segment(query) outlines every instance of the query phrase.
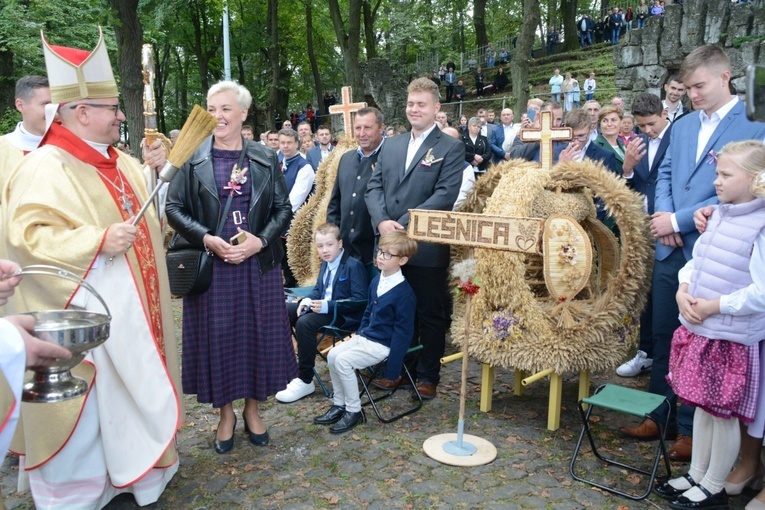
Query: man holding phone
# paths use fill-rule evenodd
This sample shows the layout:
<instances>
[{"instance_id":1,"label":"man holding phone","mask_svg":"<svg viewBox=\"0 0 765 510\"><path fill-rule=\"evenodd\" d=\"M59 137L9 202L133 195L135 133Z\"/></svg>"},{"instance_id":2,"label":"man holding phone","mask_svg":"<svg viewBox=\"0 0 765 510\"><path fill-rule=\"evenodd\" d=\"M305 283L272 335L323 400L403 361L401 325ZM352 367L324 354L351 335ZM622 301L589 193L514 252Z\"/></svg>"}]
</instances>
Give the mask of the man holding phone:
<instances>
[{"instance_id":1,"label":"man holding phone","mask_svg":"<svg viewBox=\"0 0 765 510\"><path fill-rule=\"evenodd\" d=\"M533 161L539 151L539 142L523 142L520 136L516 136L510 149L510 159L516 158L525 159L528 161ZM563 126L563 109L561 104L554 102L547 102L542 105L541 111L550 111L553 115L553 128L557 128ZM524 129L533 128L539 129L540 123L536 109L529 107L526 116L522 118L521 125L521 133Z\"/></svg>"}]
</instances>

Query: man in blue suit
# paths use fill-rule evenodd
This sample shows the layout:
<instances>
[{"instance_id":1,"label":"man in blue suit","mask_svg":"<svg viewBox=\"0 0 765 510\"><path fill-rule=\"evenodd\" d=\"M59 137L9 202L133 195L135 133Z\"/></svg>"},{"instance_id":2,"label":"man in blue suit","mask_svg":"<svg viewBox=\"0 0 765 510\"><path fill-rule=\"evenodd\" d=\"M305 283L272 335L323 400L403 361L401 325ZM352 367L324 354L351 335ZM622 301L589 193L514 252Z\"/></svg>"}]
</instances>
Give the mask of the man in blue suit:
<instances>
[{"instance_id":1,"label":"man in blue suit","mask_svg":"<svg viewBox=\"0 0 765 510\"><path fill-rule=\"evenodd\" d=\"M667 117L667 113L659 97L653 94L643 93L635 97L632 104L632 112L641 131L640 135L629 143L625 151L623 166L623 176L627 181L628 186L644 196L644 206L648 215L654 214L655 194L655 185L659 169L671 140L671 124ZM640 319L640 342L636 356L618 367L616 371L620 377L633 377L651 369L653 362L652 308L653 298L650 292L647 302Z\"/></svg>"},{"instance_id":2,"label":"man in blue suit","mask_svg":"<svg viewBox=\"0 0 765 510\"><path fill-rule=\"evenodd\" d=\"M518 127L514 125L514 115L513 110L509 108L505 108L501 112L500 116L501 124L493 129L489 138L494 164L498 163L502 161L510 159L510 148L518 132Z\"/></svg>"},{"instance_id":3,"label":"man in blue suit","mask_svg":"<svg viewBox=\"0 0 765 510\"><path fill-rule=\"evenodd\" d=\"M306 158L311 165L315 172L318 168L319 164L323 161L334 148L331 143L331 132L328 126L320 126L317 131L317 144L312 148L307 151Z\"/></svg>"},{"instance_id":4,"label":"man in blue suit","mask_svg":"<svg viewBox=\"0 0 765 510\"><path fill-rule=\"evenodd\" d=\"M656 183L655 210L651 222L651 231L657 239L652 285L655 298L653 305L653 365L649 390L653 393L666 395L674 407L676 396L666 381L671 340L675 329L680 325L675 295L678 288L678 272L692 256L693 245L699 236L693 221L693 213L701 207L718 203L713 182L716 177L716 153L729 142L751 139L762 140L765 135L765 126L748 121L745 114L745 106L737 97L730 94L729 84L731 75L729 58L720 47L708 45L697 48L685 58L679 72L680 77L696 112L679 119L672 128L675 143L671 143L660 167ZM692 449L692 409L682 405L677 414L677 439L669 453L670 459L678 461L689 460ZM629 435L639 438L657 437L658 431L652 421L646 420L637 427L625 430ZM690 488L690 483L683 479L672 483L671 489L681 491ZM663 421L661 407L653 412L659 422ZM680 132L683 139L677 144Z\"/></svg>"}]
</instances>

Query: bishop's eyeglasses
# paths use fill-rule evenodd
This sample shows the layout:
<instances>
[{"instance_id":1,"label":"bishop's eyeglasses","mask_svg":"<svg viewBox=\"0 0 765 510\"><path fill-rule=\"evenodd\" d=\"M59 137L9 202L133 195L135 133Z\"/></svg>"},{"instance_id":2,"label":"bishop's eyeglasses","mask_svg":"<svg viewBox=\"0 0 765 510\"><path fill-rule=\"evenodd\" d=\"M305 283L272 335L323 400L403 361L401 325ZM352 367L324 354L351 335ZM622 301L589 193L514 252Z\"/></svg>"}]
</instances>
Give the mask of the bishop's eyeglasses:
<instances>
[{"instance_id":1,"label":"bishop's eyeglasses","mask_svg":"<svg viewBox=\"0 0 765 510\"><path fill-rule=\"evenodd\" d=\"M73 105L70 105L70 109L75 109L81 105L94 108L108 108L113 110L116 118L120 109L120 104L106 104L84 103L78 103Z\"/></svg>"}]
</instances>

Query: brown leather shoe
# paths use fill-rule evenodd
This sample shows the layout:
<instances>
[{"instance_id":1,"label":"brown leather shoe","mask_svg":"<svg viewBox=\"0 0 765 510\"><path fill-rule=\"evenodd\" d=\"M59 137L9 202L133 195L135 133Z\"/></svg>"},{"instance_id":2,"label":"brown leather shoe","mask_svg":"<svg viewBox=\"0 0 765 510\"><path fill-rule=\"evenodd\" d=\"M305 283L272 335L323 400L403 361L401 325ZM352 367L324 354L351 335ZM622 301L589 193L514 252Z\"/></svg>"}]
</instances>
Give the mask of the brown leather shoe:
<instances>
[{"instance_id":1,"label":"brown leather shoe","mask_svg":"<svg viewBox=\"0 0 765 510\"><path fill-rule=\"evenodd\" d=\"M418 382L417 385L417 390L422 398L426 400L430 400L436 397L437 389L437 385L432 383L428 383Z\"/></svg>"},{"instance_id":2,"label":"brown leather shoe","mask_svg":"<svg viewBox=\"0 0 765 510\"><path fill-rule=\"evenodd\" d=\"M644 419L637 427L620 427L620 431L624 434L635 439L646 440L654 440L659 438L659 428L655 421ZM666 435L667 440L675 437L677 431L669 430Z\"/></svg>"},{"instance_id":3,"label":"brown leather shoe","mask_svg":"<svg viewBox=\"0 0 765 510\"><path fill-rule=\"evenodd\" d=\"M620 431L624 434L630 437L643 440L659 439L659 429L656 423L652 420L644 419L638 426L632 427L620 427Z\"/></svg>"},{"instance_id":4,"label":"brown leather shoe","mask_svg":"<svg viewBox=\"0 0 765 510\"><path fill-rule=\"evenodd\" d=\"M396 380L392 380L385 378L378 378L373 380L371 384L376 387L383 390L391 391L398 388L402 380L400 375Z\"/></svg>"},{"instance_id":5,"label":"brown leather shoe","mask_svg":"<svg viewBox=\"0 0 765 510\"><path fill-rule=\"evenodd\" d=\"M667 454L672 462L687 462L691 460L692 450L692 437L681 434L678 434L677 439Z\"/></svg>"}]
</instances>

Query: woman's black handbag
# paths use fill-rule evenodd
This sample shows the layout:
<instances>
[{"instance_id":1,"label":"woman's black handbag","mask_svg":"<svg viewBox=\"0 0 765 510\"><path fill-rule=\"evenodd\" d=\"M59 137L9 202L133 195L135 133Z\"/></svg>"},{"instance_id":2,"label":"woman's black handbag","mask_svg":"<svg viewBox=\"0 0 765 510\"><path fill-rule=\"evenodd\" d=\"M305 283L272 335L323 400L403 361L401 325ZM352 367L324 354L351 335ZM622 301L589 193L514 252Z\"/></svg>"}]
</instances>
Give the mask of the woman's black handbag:
<instances>
[{"instance_id":1,"label":"woman's black handbag","mask_svg":"<svg viewBox=\"0 0 765 510\"><path fill-rule=\"evenodd\" d=\"M177 296L186 296L204 293L209 289L212 279L212 257L205 249L192 246L186 239L176 232L171 239L166 256L166 261L171 293Z\"/></svg>"},{"instance_id":2,"label":"woman's black handbag","mask_svg":"<svg viewBox=\"0 0 765 510\"><path fill-rule=\"evenodd\" d=\"M213 254L205 249L193 245L179 233L175 231L168 246L166 257L166 262L171 293L176 296L187 296L204 293L208 290L212 282L213 268L212 260ZM233 197L233 190L227 200L214 236L219 236L222 231ZM244 141L237 167L242 168L246 151L246 142Z\"/></svg>"}]
</instances>

